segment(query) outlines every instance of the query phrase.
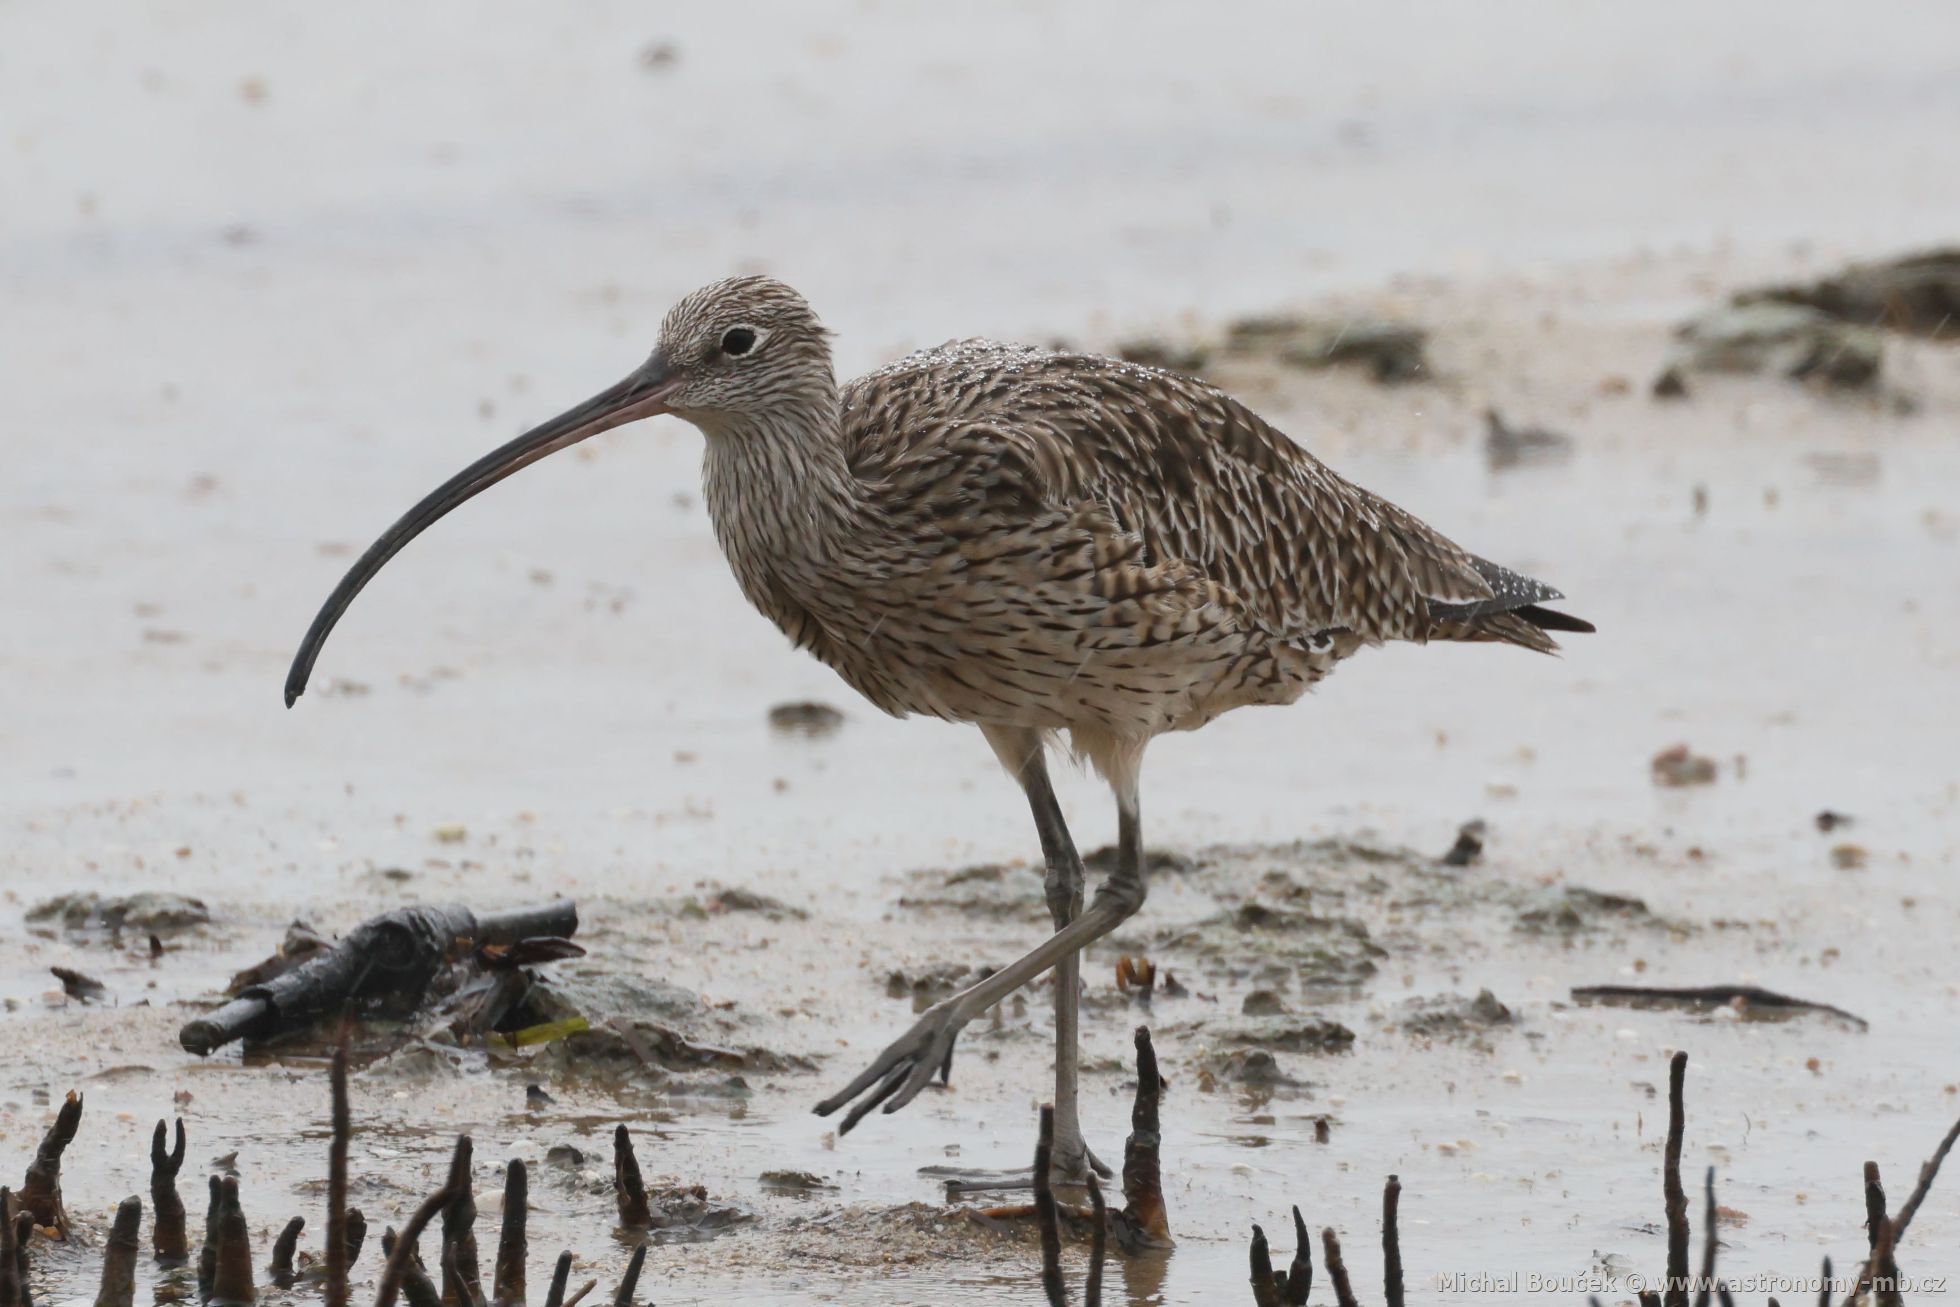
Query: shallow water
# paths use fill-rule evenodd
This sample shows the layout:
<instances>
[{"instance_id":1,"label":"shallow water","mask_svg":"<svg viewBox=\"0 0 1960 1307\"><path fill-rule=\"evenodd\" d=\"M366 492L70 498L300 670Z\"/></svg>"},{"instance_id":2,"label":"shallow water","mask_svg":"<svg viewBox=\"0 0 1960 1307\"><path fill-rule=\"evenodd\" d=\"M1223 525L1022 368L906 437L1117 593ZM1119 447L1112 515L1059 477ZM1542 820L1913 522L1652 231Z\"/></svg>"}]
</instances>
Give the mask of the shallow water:
<instances>
[{"instance_id":1,"label":"shallow water","mask_svg":"<svg viewBox=\"0 0 1960 1307\"><path fill-rule=\"evenodd\" d=\"M1499 34L1482 11L1326 10L1295 27L1278 6L1200 20L1181 7L1029 7L981 19L803 8L648 17L638 8L389 10L389 32L303 9L162 7L0 12L12 184L0 227L8 477L0 497L13 620L0 648L0 992L13 1053L0 1075L0 1166L13 1170L43 1128L39 1091L89 1094L68 1190L89 1220L141 1185L147 1128L187 1089L193 1173L236 1147L254 1229L319 1203L323 1074L179 1053L180 1008L265 952L293 914L339 929L407 893L489 906L576 894L596 961L661 975L755 1015L776 1045L826 1058L817 1076L764 1079L736 1106L662 1105L647 1166L754 1205L759 1224L709 1244L656 1249L643 1296L662 1302L1028 1302L1031 1254L878 1269L876 1241L838 1241L843 1266L792 1254L786 1223L814 1206L936 1201L918 1166L1023 1161L1044 1073L1041 1021L964 1062L956 1086L831 1146L804 1108L904 1027L882 977L942 957L1000 960L1032 938L1030 925L897 911L905 871L1029 856L1023 807L971 731L878 718L742 606L697 501L698 436L667 422L610 436L475 503L399 559L345 620L298 709L277 707L286 657L347 554L467 458L631 367L674 293L734 267L762 265L796 280L836 326L848 368L957 332L1087 339L1349 291L1344 307L1408 312L1435 327L1442 382L1385 393L1349 378L1239 377L1237 386L1339 467L1484 552L1558 582L1602 629L1556 662L1493 649L1398 649L1358 659L1298 709L1238 715L1152 750L1148 836L1170 849L1358 835L1438 853L1470 815L1493 823L1487 883L1631 892L1697 933L1528 940L1418 911L1379 977L1327 1011L1360 1035L1350 1056L1287 1059L1313 1097L1263 1108L1193 1089L1196 1045L1167 1037L1166 1158L1178 1252L1132 1272L1132 1302L1239 1301L1249 1222L1282 1232L1289 1203L1343 1232L1358 1284L1372 1288L1381 1178L1400 1173L1409 1275L1517 1267L1581 1273L1598 1251L1659 1265L1658 1143L1667 1050L1692 1050L1688 1166L1721 1165L1729 1269L1807 1273L1862 1246L1858 1164L1876 1157L1898 1195L1953 1113L1955 763L1957 372L1949 352L1896 347L1889 366L1922 405L1914 418L1760 381L1714 385L1677 410L1641 398L1668 323L1734 281L1947 234L1960 182L1942 161L1960 110L1946 10L1897 5L1883 24L1826 9L1649 7L1562 23L1563 6L1516 7ZM428 1084L358 1081L356 1171L394 1185L360 1200L399 1221L467 1127L486 1163L652 1119L655 1107L566 1088L549 1112L521 1113L521 1072ZM25 932L20 911L57 889L199 893L220 920L163 964ZM1672 984L1751 982L1833 1002L1872 1021L1865 1035L1813 1017L1776 1024L1564 1005L1569 985L1633 979ZM1389 1029L1398 1001L1489 986L1522 1017L1490 1047L1417 1046ZM1493 478L1470 438L1486 399L1574 432L1572 463ZM536 1250L571 1246L608 1287L623 1263L604 1198L537 1184ZM751 886L815 910L808 925L678 917L671 902L708 882ZM1960 1270L1960 1184L1919 1214L1909 1271ZM1724 764L1711 789L1655 790L1646 759L1681 739ZM838 703L850 720L825 741L772 735L767 705L806 697ZM1124 1076L1097 1072L1084 1099L1091 1135L1110 1156L1127 1126ZM47 997L49 964L76 965L109 983L119 1006L81 1013ZM1219 885L1160 884L1138 932L1207 915ZM835 1176L838 1193L806 1201L761 1194L755 1175L781 1165ZM1114 830L1097 786L1072 777L1064 798L1085 848ZM1124 1057L1132 1016L1098 1010L1087 1021L1090 1059ZM1815 452L1874 455L1869 485L1819 473ZM94 1255L60 1270L54 1301L88 1296ZM1871 849L1863 871L1836 870L1827 851L1846 837ZM667 38L681 51L672 72L644 71L639 50ZM1831 839L1809 825L1825 806L1860 818ZM1248 981L1220 974L1204 985L1232 1012ZM1105 992L1114 947L1084 972Z\"/></svg>"}]
</instances>

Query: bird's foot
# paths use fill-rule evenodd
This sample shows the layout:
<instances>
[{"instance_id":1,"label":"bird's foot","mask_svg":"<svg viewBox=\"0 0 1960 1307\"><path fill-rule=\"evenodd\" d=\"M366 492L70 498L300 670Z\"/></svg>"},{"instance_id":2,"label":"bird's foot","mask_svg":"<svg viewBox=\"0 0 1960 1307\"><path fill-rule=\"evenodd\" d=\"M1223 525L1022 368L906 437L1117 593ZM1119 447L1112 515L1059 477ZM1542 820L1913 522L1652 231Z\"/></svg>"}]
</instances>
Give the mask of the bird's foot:
<instances>
[{"instance_id":1,"label":"bird's foot","mask_svg":"<svg viewBox=\"0 0 1960 1307\"><path fill-rule=\"evenodd\" d=\"M972 1193L1021 1191L1033 1189L1033 1174L1030 1168L998 1170L933 1166L921 1168L919 1174L944 1184L949 1198ZM1084 1188L1092 1172L1102 1180L1113 1178L1114 1172L1078 1140L1075 1149L1059 1146L1051 1152L1050 1181L1053 1186L1063 1188Z\"/></svg>"},{"instance_id":2,"label":"bird's foot","mask_svg":"<svg viewBox=\"0 0 1960 1307\"><path fill-rule=\"evenodd\" d=\"M863 1094L839 1125L839 1134L847 1133L880 1104L887 1115L901 1109L923 1090L935 1074L948 1075L956 1035L975 1014L955 996L928 1009L908 1032L887 1048L868 1068L841 1091L817 1104L815 1112L826 1117Z\"/></svg>"}]
</instances>

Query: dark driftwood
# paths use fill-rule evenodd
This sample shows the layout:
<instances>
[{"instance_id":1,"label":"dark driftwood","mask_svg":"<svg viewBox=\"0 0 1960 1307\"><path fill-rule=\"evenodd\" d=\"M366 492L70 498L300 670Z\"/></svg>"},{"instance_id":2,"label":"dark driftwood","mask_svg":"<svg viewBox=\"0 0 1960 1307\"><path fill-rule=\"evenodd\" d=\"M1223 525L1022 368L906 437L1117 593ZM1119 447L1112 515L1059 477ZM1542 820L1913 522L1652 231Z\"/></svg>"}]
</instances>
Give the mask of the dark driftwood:
<instances>
[{"instance_id":1,"label":"dark driftwood","mask_svg":"<svg viewBox=\"0 0 1960 1307\"><path fill-rule=\"evenodd\" d=\"M226 1005L181 1027L180 1042L187 1051L204 1056L237 1039L258 1040L305 1027L322 1018L343 1012L352 1001L386 996L408 1006L417 1001L459 940L508 945L533 936L571 936L578 926L576 907L569 899L536 908L478 916L460 905L407 905L363 922L334 946L290 970L245 988Z\"/></svg>"},{"instance_id":2,"label":"dark driftwood","mask_svg":"<svg viewBox=\"0 0 1960 1307\"><path fill-rule=\"evenodd\" d=\"M1863 1018L1831 1005L1798 998L1753 986L1731 985L1692 987L1654 987L1613 984L1572 988L1570 992L1573 1000L1632 1005L1672 1005L1710 1008L1735 1005L1794 1012L1813 1011L1838 1017L1865 1030L1869 1025Z\"/></svg>"},{"instance_id":3,"label":"dark driftwood","mask_svg":"<svg viewBox=\"0 0 1960 1307\"><path fill-rule=\"evenodd\" d=\"M150 1187L152 1202L152 1246L156 1260L166 1266L180 1265L188 1260L186 1212L175 1185L186 1155L186 1132L180 1117L175 1123L174 1146L166 1147L170 1140L166 1122L158 1121L152 1139L152 1173Z\"/></svg>"},{"instance_id":4,"label":"dark driftwood","mask_svg":"<svg viewBox=\"0 0 1960 1307\"><path fill-rule=\"evenodd\" d=\"M67 1096L28 1167L22 1186L15 1199L19 1208L29 1213L38 1227L55 1230L59 1237L66 1238L68 1223L60 1191L60 1170L62 1153L77 1134L83 1107L82 1096L72 1091Z\"/></svg>"}]
</instances>

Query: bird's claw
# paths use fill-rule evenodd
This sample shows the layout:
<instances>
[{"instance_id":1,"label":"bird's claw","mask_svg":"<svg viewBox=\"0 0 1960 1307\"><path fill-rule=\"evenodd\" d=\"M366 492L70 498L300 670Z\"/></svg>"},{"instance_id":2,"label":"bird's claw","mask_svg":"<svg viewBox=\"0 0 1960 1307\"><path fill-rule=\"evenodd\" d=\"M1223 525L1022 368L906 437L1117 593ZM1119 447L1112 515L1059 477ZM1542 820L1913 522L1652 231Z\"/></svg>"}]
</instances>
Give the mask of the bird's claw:
<instances>
[{"instance_id":1,"label":"bird's claw","mask_svg":"<svg viewBox=\"0 0 1960 1307\"><path fill-rule=\"evenodd\" d=\"M896 1041L844 1089L815 1106L816 1114L827 1116L861 1096L839 1125L839 1134L847 1133L876 1107L893 1114L914 1099L937 1074L944 1080L949 1076L954 1040L971 1016L952 999L928 1009L916 1024Z\"/></svg>"}]
</instances>

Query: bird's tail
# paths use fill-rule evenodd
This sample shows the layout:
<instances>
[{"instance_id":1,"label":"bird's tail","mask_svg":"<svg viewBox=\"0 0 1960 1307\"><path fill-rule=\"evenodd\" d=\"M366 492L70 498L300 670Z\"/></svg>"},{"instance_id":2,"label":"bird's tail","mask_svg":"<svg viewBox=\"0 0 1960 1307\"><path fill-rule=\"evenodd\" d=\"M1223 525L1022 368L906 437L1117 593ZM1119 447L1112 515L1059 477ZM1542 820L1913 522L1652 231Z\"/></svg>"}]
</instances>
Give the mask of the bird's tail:
<instances>
[{"instance_id":1,"label":"bird's tail","mask_svg":"<svg viewBox=\"0 0 1960 1307\"><path fill-rule=\"evenodd\" d=\"M1597 628L1586 620L1543 606L1543 602L1560 600L1565 596L1550 586L1478 557L1472 562L1494 592L1490 599L1458 604L1432 605L1430 611L1435 623L1429 638L1435 640L1508 643L1545 653L1555 652L1558 646L1547 632L1593 634Z\"/></svg>"}]
</instances>

